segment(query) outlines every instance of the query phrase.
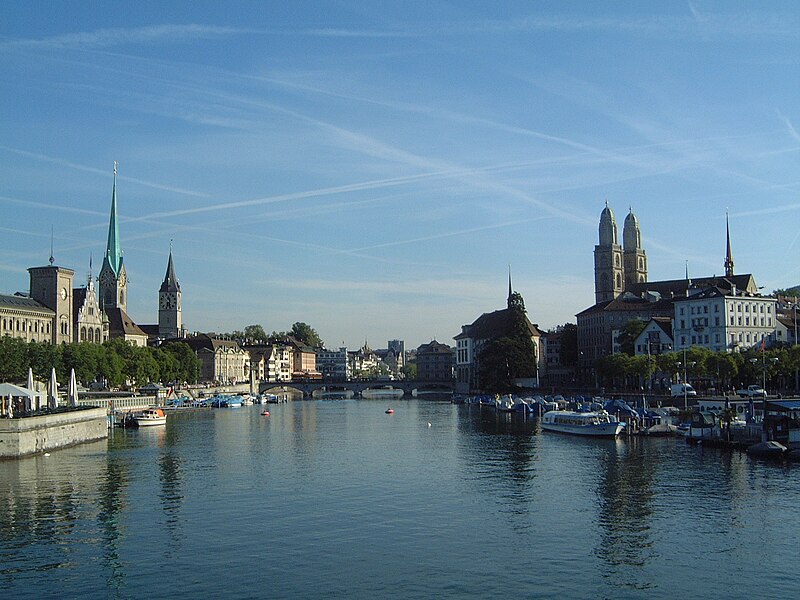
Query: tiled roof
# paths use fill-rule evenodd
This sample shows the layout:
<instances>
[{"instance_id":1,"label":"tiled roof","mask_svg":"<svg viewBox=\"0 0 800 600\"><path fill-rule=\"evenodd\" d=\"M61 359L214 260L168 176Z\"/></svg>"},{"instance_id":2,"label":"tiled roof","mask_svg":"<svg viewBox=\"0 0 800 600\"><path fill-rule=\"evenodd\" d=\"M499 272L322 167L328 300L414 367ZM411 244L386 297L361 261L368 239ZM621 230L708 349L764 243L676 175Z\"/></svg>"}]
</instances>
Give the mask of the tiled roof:
<instances>
[{"instance_id":1,"label":"tiled roof","mask_svg":"<svg viewBox=\"0 0 800 600\"><path fill-rule=\"evenodd\" d=\"M511 309L506 308L489 313L485 313L470 325L466 326L461 334L457 335L454 339L461 339L465 337L470 337L474 339L494 339L503 337L511 333L513 328L513 318ZM540 330L526 317L525 317L531 336L541 336Z\"/></svg>"},{"instance_id":2,"label":"tiled roof","mask_svg":"<svg viewBox=\"0 0 800 600\"><path fill-rule=\"evenodd\" d=\"M142 336L146 337L147 335L127 314L123 309L116 307L105 310L109 320L109 332L111 337L116 337L121 334L128 335Z\"/></svg>"},{"instance_id":3,"label":"tiled roof","mask_svg":"<svg viewBox=\"0 0 800 600\"><path fill-rule=\"evenodd\" d=\"M27 296L11 295L0 295L0 307L9 309L22 310L28 310L47 313L50 315L55 315L54 311L48 308L39 302Z\"/></svg>"}]
</instances>

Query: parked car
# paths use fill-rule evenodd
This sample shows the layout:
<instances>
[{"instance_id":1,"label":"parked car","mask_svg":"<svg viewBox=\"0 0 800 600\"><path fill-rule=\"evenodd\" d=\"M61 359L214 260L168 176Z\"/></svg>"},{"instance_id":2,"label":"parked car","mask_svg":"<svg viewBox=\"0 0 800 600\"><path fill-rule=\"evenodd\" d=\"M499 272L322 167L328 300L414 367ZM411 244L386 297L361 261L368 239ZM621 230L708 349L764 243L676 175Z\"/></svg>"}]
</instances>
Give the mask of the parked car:
<instances>
[{"instance_id":1,"label":"parked car","mask_svg":"<svg viewBox=\"0 0 800 600\"><path fill-rule=\"evenodd\" d=\"M757 385L750 385L745 389L740 389L736 391L736 394L741 397L759 397L766 398L767 394L764 389Z\"/></svg>"}]
</instances>

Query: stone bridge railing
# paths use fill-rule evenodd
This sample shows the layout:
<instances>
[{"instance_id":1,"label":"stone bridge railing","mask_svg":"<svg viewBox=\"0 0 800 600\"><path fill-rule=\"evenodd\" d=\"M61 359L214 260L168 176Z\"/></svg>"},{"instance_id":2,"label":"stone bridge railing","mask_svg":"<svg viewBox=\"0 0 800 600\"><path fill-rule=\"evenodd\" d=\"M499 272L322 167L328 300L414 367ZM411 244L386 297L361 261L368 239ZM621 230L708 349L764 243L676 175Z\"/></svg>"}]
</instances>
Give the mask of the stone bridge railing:
<instances>
[{"instance_id":1,"label":"stone bridge railing","mask_svg":"<svg viewBox=\"0 0 800 600\"><path fill-rule=\"evenodd\" d=\"M433 392L452 393L455 384L451 381L432 381L402 380L400 381L340 381L334 382L330 381L322 382L260 382L259 387L259 393L268 393L279 394L294 391L302 393L304 397L311 397L315 391L324 392L351 392L355 395L360 395L366 390L394 389L403 391L405 397L411 397L420 392Z\"/></svg>"}]
</instances>

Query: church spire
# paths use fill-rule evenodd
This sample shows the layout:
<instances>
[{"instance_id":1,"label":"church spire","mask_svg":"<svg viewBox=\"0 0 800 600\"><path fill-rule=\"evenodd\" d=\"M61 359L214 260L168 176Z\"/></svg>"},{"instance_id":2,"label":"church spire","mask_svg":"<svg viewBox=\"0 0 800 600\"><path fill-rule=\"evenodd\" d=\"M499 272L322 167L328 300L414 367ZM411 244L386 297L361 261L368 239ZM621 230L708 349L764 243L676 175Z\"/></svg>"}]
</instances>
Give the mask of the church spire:
<instances>
[{"instance_id":1,"label":"church spire","mask_svg":"<svg viewBox=\"0 0 800 600\"><path fill-rule=\"evenodd\" d=\"M510 306L513 292L512 284L511 271L511 265L509 264L508 286L508 295L507 300L508 306Z\"/></svg>"},{"instance_id":2,"label":"church spire","mask_svg":"<svg viewBox=\"0 0 800 600\"><path fill-rule=\"evenodd\" d=\"M180 291L180 287L175 272L173 261L172 248L172 243L170 246L170 251L167 268L164 280L160 288L160 292L176 291Z\"/></svg>"},{"instance_id":3,"label":"church spire","mask_svg":"<svg viewBox=\"0 0 800 600\"><path fill-rule=\"evenodd\" d=\"M734 263L732 255L730 236L729 221L728 213L726 210L726 256L724 265L725 269L725 275L729 278L734 276Z\"/></svg>"},{"instance_id":4,"label":"church spire","mask_svg":"<svg viewBox=\"0 0 800 600\"><path fill-rule=\"evenodd\" d=\"M112 193L112 199L111 212L109 224L108 239L105 259L108 263L115 275L119 276L120 271L122 264L122 255L119 238L119 228L117 216L116 182L117 170L117 162L114 160L114 175Z\"/></svg>"}]
</instances>

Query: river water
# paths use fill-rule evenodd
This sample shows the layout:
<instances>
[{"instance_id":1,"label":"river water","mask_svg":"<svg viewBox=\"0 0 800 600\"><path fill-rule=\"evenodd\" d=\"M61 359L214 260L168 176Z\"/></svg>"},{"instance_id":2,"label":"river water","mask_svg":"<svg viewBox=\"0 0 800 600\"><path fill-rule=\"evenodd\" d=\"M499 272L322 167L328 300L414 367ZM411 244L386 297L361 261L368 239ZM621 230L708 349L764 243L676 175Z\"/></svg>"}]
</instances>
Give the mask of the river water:
<instances>
[{"instance_id":1,"label":"river water","mask_svg":"<svg viewBox=\"0 0 800 600\"><path fill-rule=\"evenodd\" d=\"M387 416L385 401L299 401L269 407L271 417L260 416L260 406L172 414L165 428L114 431L109 440L0 464L0 598L24 598L555 598L798 597L800 578L797 572L800 488L800 467L757 462L740 453L694 447L674 439L591 440L539 431L535 422L473 406L426 400L392 401L395 413Z\"/></svg>"}]
</instances>

